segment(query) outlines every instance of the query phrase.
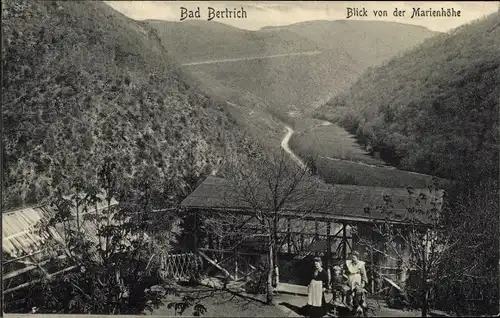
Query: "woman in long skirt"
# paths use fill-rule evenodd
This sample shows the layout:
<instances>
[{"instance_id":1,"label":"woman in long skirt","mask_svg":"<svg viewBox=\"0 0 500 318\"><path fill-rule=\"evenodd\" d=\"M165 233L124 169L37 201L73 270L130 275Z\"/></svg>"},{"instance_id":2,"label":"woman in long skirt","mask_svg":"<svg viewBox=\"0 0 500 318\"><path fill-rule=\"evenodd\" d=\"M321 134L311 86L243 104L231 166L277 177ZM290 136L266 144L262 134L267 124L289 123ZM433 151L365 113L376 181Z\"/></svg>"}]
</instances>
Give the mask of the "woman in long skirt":
<instances>
[{"instance_id":1,"label":"woman in long skirt","mask_svg":"<svg viewBox=\"0 0 500 318\"><path fill-rule=\"evenodd\" d=\"M322 264L321 258L315 256L314 261L314 271L310 283L308 287L308 302L309 316L313 318L322 317L326 314L325 307L326 303L324 293L326 289L328 282L328 277L327 272L323 269Z\"/></svg>"}]
</instances>

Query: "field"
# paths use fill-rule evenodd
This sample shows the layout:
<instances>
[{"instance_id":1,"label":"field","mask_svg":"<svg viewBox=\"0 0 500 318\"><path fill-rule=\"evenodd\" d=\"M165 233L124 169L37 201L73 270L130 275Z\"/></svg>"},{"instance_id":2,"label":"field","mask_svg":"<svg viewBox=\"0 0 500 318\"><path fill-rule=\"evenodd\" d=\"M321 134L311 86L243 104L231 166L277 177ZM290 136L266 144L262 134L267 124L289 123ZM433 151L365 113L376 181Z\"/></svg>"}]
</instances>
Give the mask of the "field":
<instances>
[{"instance_id":1,"label":"field","mask_svg":"<svg viewBox=\"0 0 500 318\"><path fill-rule=\"evenodd\" d=\"M295 117L288 117L282 116L282 120L292 127L295 131L290 140L290 147L300 158L314 158L318 174L328 183L347 184L353 184L365 186L400 187L411 186L417 188L424 188L431 184L432 180L431 176L400 170L387 166L384 161L373 157L358 144L355 137L337 125L315 119Z\"/></svg>"},{"instance_id":2,"label":"field","mask_svg":"<svg viewBox=\"0 0 500 318\"><path fill-rule=\"evenodd\" d=\"M389 168L372 166L349 161L325 159L321 159L316 162L317 172L326 182L336 184L349 184L365 186L396 187L406 187L410 186L416 188L426 188L432 184L432 176Z\"/></svg>"},{"instance_id":3,"label":"field","mask_svg":"<svg viewBox=\"0 0 500 318\"><path fill-rule=\"evenodd\" d=\"M381 160L378 160L370 156L356 141L355 137L350 134L342 128L334 124L330 124L327 122L320 122L306 129L300 130L296 130L296 133L292 136L290 145L293 150L302 157L307 154L316 158L333 158L353 161L372 165L383 166L386 164Z\"/></svg>"}]
</instances>

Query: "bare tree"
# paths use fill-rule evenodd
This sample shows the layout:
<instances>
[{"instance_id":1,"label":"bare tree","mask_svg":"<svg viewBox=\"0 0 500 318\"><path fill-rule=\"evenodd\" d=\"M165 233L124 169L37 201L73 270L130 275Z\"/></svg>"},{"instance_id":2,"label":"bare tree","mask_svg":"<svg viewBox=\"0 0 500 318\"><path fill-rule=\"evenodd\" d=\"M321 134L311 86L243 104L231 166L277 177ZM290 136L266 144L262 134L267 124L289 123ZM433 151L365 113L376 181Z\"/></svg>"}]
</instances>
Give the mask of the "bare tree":
<instances>
[{"instance_id":1,"label":"bare tree","mask_svg":"<svg viewBox=\"0 0 500 318\"><path fill-rule=\"evenodd\" d=\"M357 235L361 245L386 258L394 260L400 265L400 269L404 272L412 271L420 274L419 286L405 284L405 291L411 294L418 294L423 318L428 315L430 301L429 297L432 291L446 274L441 273L442 265L452 256L452 252L459 242L456 235L461 229L460 227L450 228L444 226L441 210L443 196L443 192L432 186L428 191L416 194L413 188L408 188L409 199L400 199L397 203L404 206L406 210L406 214L400 222L394 222L394 205L391 197L384 195L384 204L373 209L366 209L366 213L382 215L384 219L378 222L373 219L372 226L373 232L370 236Z\"/></svg>"},{"instance_id":2,"label":"bare tree","mask_svg":"<svg viewBox=\"0 0 500 318\"><path fill-rule=\"evenodd\" d=\"M285 230L285 216L292 216L295 222L303 220L312 214L323 211L333 203L333 192L328 190L329 186L324 184L312 174L308 168L299 166L289 158L285 152L257 158L250 167L234 165L226 177L230 186L230 191L224 194L224 200L228 207L238 206L243 208L256 219L260 229L255 229L248 233L241 231L240 241L253 237L260 236L265 240L268 254L267 263L268 274L267 281L266 299L268 303L272 303L273 291L273 272L276 273L277 263L278 247L283 244L287 237L279 235Z\"/></svg>"}]
</instances>

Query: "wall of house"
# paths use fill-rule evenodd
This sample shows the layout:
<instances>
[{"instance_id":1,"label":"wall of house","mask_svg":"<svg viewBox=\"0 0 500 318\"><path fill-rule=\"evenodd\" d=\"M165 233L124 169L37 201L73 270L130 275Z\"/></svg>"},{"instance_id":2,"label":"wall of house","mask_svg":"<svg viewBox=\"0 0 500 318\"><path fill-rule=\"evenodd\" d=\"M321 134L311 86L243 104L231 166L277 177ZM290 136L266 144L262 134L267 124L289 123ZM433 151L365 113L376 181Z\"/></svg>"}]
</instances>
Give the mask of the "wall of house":
<instances>
[{"instance_id":1,"label":"wall of house","mask_svg":"<svg viewBox=\"0 0 500 318\"><path fill-rule=\"evenodd\" d=\"M362 260L366 262L369 279L375 276L371 274L373 264L376 272L384 275L401 286L408 277L408 272L402 264L409 258L409 251L402 240L396 241L396 250L387 250L383 238L375 233L370 224L359 223L346 227L346 247L344 252L342 224L330 221L330 240L327 239L328 228L328 222L321 220L289 219L281 218L278 227L279 237L283 239L279 250L280 254L280 275L283 279L302 283L305 279L304 272L310 265L307 260L311 257L319 254L326 258L327 250L327 242L330 241L331 257L328 261L329 265L337 264L343 260L353 249L359 252ZM253 237L243 241L239 248L239 252L261 252L265 254L266 250L265 245L266 237L257 238ZM260 227L256 219L248 221L249 215L241 215L233 218L235 224L231 227L236 228L246 222L238 231L242 233L250 233ZM228 248L234 244L234 239L222 238L222 245L217 244L210 248L223 249ZM201 247L209 247L209 241L220 242L210 233L211 240L206 239ZM198 244L202 241L203 234L198 234ZM223 233L231 231L230 225ZM290 233L290 239L285 237ZM384 251L387 255L376 250ZM204 230L210 232L209 227Z\"/></svg>"}]
</instances>

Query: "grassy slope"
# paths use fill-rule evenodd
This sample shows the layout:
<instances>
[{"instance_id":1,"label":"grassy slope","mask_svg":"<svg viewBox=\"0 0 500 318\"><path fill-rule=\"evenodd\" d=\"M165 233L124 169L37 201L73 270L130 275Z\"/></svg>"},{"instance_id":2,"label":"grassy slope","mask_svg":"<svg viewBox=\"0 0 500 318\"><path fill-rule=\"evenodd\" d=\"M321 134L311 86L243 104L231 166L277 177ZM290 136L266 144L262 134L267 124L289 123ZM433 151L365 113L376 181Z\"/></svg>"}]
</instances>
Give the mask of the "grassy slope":
<instances>
[{"instance_id":1,"label":"grassy slope","mask_svg":"<svg viewBox=\"0 0 500 318\"><path fill-rule=\"evenodd\" d=\"M315 21L298 23L285 27L289 30L294 33L318 43L321 47L333 50L341 50L348 53L357 63L367 67L377 64L415 45L425 39L437 33L424 27L390 22L366 21L353 21L339 20L337 21Z\"/></svg>"},{"instance_id":2,"label":"grassy slope","mask_svg":"<svg viewBox=\"0 0 500 318\"><path fill-rule=\"evenodd\" d=\"M200 89L214 100L216 100L223 104L228 105L228 110L234 120L240 129L244 134L252 137L252 140L259 140L261 145L268 149L274 149L279 148L280 141L284 133L283 126L272 118L267 112L268 107L266 102L261 98L249 92L244 92L226 86L208 73L203 72L198 69L194 69L190 74L190 82L196 83ZM227 104L228 100L232 104Z\"/></svg>"},{"instance_id":3,"label":"grassy slope","mask_svg":"<svg viewBox=\"0 0 500 318\"><path fill-rule=\"evenodd\" d=\"M336 121L363 139L375 149L380 151L401 167L453 179L467 170L472 174L498 175L498 119L500 87L500 17L497 13L472 24L461 27L450 34L443 34L428 40L418 47L402 56L391 60L384 66L368 72L344 94L333 99L317 112L318 117Z\"/></svg>"},{"instance_id":4,"label":"grassy slope","mask_svg":"<svg viewBox=\"0 0 500 318\"><path fill-rule=\"evenodd\" d=\"M134 181L145 175L162 190L167 181L176 186L172 194L179 195L189 186L190 178L207 173L223 155L224 148L235 154L241 145L249 149L249 143L242 145L234 122L225 110L226 106L214 102L186 83L187 78L170 63L165 50L154 31L146 23L133 21L100 2L56 2L6 1L2 3L3 51L3 133L4 203L6 207L38 202L50 196L58 186L66 191L78 176L88 183L95 182L98 167L105 157L113 157L123 178L120 182L123 187L133 186Z\"/></svg>"},{"instance_id":5,"label":"grassy slope","mask_svg":"<svg viewBox=\"0 0 500 318\"><path fill-rule=\"evenodd\" d=\"M359 145L353 136L337 125L331 125L325 126L318 124L314 126L311 126L304 130L298 130L291 140L290 144L292 148L298 152L302 157L308 155L333 158L380 166L385 166L384 161L375 159L365 151Z\"/></svg>"}]
</instances>

